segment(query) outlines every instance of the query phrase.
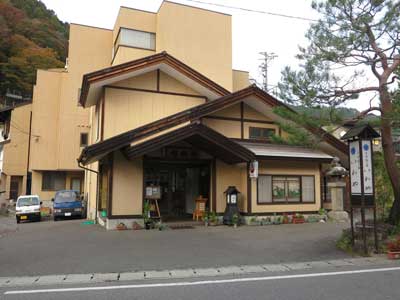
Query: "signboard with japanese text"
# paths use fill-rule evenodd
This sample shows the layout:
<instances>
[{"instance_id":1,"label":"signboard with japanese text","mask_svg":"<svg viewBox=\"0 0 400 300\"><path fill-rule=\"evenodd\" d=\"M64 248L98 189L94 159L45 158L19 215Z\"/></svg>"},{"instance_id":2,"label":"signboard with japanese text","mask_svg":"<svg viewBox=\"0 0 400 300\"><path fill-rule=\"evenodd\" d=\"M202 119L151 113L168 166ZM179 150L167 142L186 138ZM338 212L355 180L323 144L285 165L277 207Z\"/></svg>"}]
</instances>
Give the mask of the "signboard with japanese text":
<instances>
[{"instance_id":1,"label":"signboard with japanese text","mask_svg":"<svg viewBox=\"0 0 400 300\"><path fill-rule=\"evenodd\" d=\"M254 161L250 163L249 174L250 178L258 178L258 161Z\"/></svg>"},{"instance_id":2,"label":"signboard with japanese text","mask_svg":"<svg viewBox=\"0 0 400 300\"><path fill-rule=\"evenodd\" d=\"M373 195L374 189L373 181L372 164L372 156L371 152L372 148L371 141L369 140L362 140L362 146L361 144L362 154L363 171L364 193L366 195Z\"/></svg>"},{"instance_id":3,"label":"signboard with japanese text","mask_svg":"<svg viewBox=\"0 0 400 300\"><path fill-rule=\"evenodd\" d=\"M349 142L350 179L351 202L354 207L365 205L364 206L374 206L374 183L373 178L372 145L370 140L357 140Z\"/></svg>"},{"instance_id":4,"label":"signboard with japanese text","mask_svg":"<svg viewBox=\"0 0 400 300\"><path fill-rule=\"evenodd\" d=\"M350 178L351 190L351 194L356 194L360 195L361 193L361 179L360 160L359 145L359 141L353 141L349 143L350 166Z\"/></svg>"}]
</instances>

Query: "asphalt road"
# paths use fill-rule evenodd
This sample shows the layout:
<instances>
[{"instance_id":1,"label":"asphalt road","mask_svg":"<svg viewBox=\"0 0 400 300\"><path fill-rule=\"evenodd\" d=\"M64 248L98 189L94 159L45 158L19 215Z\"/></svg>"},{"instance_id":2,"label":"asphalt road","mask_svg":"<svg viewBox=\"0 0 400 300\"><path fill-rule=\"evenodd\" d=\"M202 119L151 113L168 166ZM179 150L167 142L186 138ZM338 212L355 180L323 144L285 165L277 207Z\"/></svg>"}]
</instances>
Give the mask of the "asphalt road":
<instances>
[{"instance_id":1,"label":"asphalt road","mask_svg":"<svg viewBox=\"0 0 400 300\"><path fill-rule=\"evenodd\" d=\"M202 268L236 265L276 264L281 263L345 258L349 256L336 248L335 243L341 232L349 224L319 223L294 225L264 226L243 226L236 229L224 226L178 230L156 231L108 231L96 225L83 226L80 219L74 221L46 222L18 224L16 232L6 234L0 238L0 276L24 276L54 274L69 274L123 272L151 270Z\"/></svg>"},{"instance_id":2,"label":"asphalt road","mask_svg":"<svg viewBox=\"0 0 400 300\"><path fill-rule=\"evenodd\" d=\"M359 268L349 268L338 271L329 269L316 272L294 272L281 274L275 273L269 276L257 277L241 277L209 278L200 280L182 281L173 280L141 283L136 282L124 283L124 286L99 284L88 287L97 290L87 290L87 286L59 287L67 290L50 290L59 288L55 286L43 287L44 291L40 293L29 291L29 288L0 289L0 296L7 300L24 299L39 299L43 300L50 299L94 299L98 300L107 299L169 299L173 300L180 299L253 299L318 300L322 299L327 300L349 299L353 300L400 299L400 289L398 285L400 278L400 268L398 264L391 266L379 266ZM80 287L83 290L72 290Z\"/></svg>"}]
</instances>

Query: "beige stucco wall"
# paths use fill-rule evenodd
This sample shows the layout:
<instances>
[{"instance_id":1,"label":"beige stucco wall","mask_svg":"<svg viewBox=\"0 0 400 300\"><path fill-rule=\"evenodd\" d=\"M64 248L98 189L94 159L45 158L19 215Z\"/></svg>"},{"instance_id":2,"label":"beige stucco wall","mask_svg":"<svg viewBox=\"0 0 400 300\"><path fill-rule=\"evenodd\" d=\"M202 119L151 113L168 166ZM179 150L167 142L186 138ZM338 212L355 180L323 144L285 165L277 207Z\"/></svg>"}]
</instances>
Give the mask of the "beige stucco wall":
<instances>
[{"instance_id":1,"label":"beige stucco wall","mask_svg":"<svg viewBox=\"0 0 400 300\"><path fill-rule=\"evenodd\" d=\"M79 170L76 160L81 151L80 144L80 133L89 131L89 110L78 107L78 91L81 86L82 76L84 74L110 65L112 46L112 31L82 25L70 24L70 32L68 62L68 70L38 70L36 84L33 97L33 118L32 123L33 133L38 136L32 143L32 148L30 170Z\"/></svg>"},{"instance_id":2,"label":"beige stucco wall","mask_svg":"<svg viewBox=\"0 0 400 300\"><path fill-rule=\"evenodd\" d=\"M32 194L38 195L42 201L50 201L54 196L56 192L57 191L54 191L42 190L42 172L40 171L32 171ZM66 183L64 188L66 189L70 189L71 181L72 178L76 178L78 177L82 179L83 181L84 177L84 172L80 171L72 171L70 172L66 172ZM84 182L82 182L82 188L84 188Z\"/></svg>"},{"instance_id":3,"label":"beige stucco wall","mask_svg":"<svg viewBox=\"0 0 400 300\"><path fill-rule=\"evenodd\" d=\"M257 180L253 179L251 180L252 188L252 213L257 213L274 212L278 213L287 212L300 212L304 211L309 212L314 212L319 210L321 206L320 174L319 169L319 163L311 162L269 161L259 161L259 174L282 175L313 175L315 178L315 192L316 202L312 204L293 204L275 205L277 204L269 205L257 205Z\"/></svg>"},{"instance_id":4,"label":"beige stucco wall","mask_svg":"<svg viewBox=\"0 0 400 300\"><path fill-rule=\"evenodd\" d=\"M241 123L237 121L222 120L205 118L202 120L203 124L220 133L230 138L241 138Z\"/></svg>"},{"instance_id":5,"label":"beige stucco wall","mask_svg":"<svg viewBox=\"0 0 400 300\"><path fill-rule=\"evenodd\" d=\"M233 77L232 76L233 82L233 90L234 92L245 88L249 86L250 85L249 76L249 72L245 71L237 70L232 70L232 73Z\"/></svg>"},{"instance_id":6,"label":"beige stucco wall","mask_svg":"<svg viewBox=\"0 0 400 300\"><path fill-rule=\"evenodd\" d=\"M126 7L120 7L116 21L114 26L113 35L113 42L117 37L120 27L130 28L143 31L152 32L156 32L157 14L140 10L133 9Z\"/></svg>"},{"instance_id":7,"label":"beige stucco wall","mask_svg":"<svg viewBox=\"0 0 400 300\"><path fill-rule=\"evenodd\" d=\"M119 46L118 50L115 50L116 52L114 57L112 63L113 66L141 58L155 54L155 51L135 48L123 46Z\"/></svg>"},{"instance_id":8,"label":"beige stucco wall","mask_svg":"<svg viewBox=\"0 0 400 300\"><path fill-rule=\"evenodd\" d=\"M119 151L114 154L113 171L112 205L112 212L113 216L118 215L142 215L143 189L143 167L141 158L133 161L127 161Z\"/></svg>"},{"instance_id":9,"label":"beige stucco wall","mask_svg":"<svg viewBox=\"0 0 400 300\"><path fill-rule=\"evenodd\" d=\"M239 196L239 204L241 211L246 212L247 210L247 168L246 164L242 164L230 165L223 162L217 159L216 164L216 195L217 201L216 205L217 213L221 213L224 212L226 205L226 200L224 192L230 186L235 186L241 193Z\"/></svg>"},{"instance_id":10,"label":"beige stucco wall","mask_svg":"<svg viewBox=\"0 0 400 300\"><path fill-rule=\"evenodd\" d=\"M157 52L165 51L179 59L204 75L215 81L227 89L232 91L232 35L231 16L174 3L170 2L163 2L158 12L157 21L156 48Z\"/></svg>"},{"instance_id":11,"label":"beige stucco wall","mask_svg":"<svg viewBox=\"0 0 400 300\"><path fill-rule=\"evenodd\" d=\"M104 138L108 138L117 134L122 133L148 123L162 118L191 107L204 103L204 99L183 96L167 95L154 93L106 88L105 91L105 105L104 128Z\"/></svg>"},{"instance_id":12,"label":"beige stucco wall","mask_svg":"<svg viewBox=\"0 0 400 300\"><path fill-rule=\"evenodd\" d=\"M11 119L10 132L9 136L10 142L4 145L3 168L4 173L9 176L14 175L24 176L27 174L28 152L29 138L30 120L30 116L32 108L31 104L21 106L14 109L11 114Z\"/></svg>"}]
</instances>

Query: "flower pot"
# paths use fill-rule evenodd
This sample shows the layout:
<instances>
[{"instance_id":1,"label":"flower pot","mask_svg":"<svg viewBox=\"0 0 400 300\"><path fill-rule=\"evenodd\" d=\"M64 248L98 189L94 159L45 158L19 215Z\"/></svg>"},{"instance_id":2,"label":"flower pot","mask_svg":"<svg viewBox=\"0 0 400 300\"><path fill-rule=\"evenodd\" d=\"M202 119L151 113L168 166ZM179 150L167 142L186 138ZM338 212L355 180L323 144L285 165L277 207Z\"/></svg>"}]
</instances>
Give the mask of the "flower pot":
<instances>
[{"instance_id":1,"label":"flower pot","mask_svg":"<svg viewBox=\"0 0 400 300\"><path fill-rule=\"evenodd\" d=\"M218 224L218 222L216 221L212 221L208 224L211 226L217 226Z\"/></svg>"},{"instance_id":2,"label":"flower pot","mask_svg":"<svg viewBox=\"0 0 400 300\"><path fill-rule=\"evenodd\" d=\"M147 221L146 223L145 221L145 229L148 230L152 229L152 222L151 221Z\"/></svg>"},{"instance_id":3,"label":"flower pot","mask_svg":"<svg viewBox=\"0 0 400 300\"><path fill-rule=\"evenodd\" d=\"M303 218L293 218L293 224L301 224L305 223L305 219Z\"/></svg>"},{"instance_id":4,"label":"flower pot","mask_svg":"<svg viewBox=\"0 0 400 300\"><path fill-rule=\"evenodd\" d=\"M388 251L387 254L388 258L391 259L400 259L400 251Z\"/></svg>"}]
</instances>

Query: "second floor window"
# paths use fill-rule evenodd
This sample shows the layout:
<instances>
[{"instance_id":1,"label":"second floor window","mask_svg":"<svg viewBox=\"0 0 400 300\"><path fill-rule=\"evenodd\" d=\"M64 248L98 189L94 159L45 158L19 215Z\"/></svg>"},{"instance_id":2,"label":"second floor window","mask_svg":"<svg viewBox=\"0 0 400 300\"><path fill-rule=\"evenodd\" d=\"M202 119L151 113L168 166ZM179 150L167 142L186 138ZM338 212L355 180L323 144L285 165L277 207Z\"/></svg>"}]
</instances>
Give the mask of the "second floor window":
<instances>
[{"instance_id":1,"label":"second floor window","mask_svg":"<svg viewBox=\"0 0 400 300\"><path fill-rule=\"evenodd\" d=\"M151 50L155 50L155 33L146 32L124 28L120 28L119 34L115 43L115 47L116 49L119 45L124 46L139 48Z\"/></svg>"},{"instance_id":2,"label":"second floor window","mask_svg":"<svg viewBox=\"0 0 400 300\"><path fill-rule=\"evenodd\" d=\"M88 144L88 133L81 133L80 136L80 147L86 147Z\"/></svg>"},{"instance_id":3,"label":"second floor window","mask_svg":"<svg viewBox=\"0 0 400 300\"><path fill-rule=\"evenodd\" d=\"M272 136L276 134L276 132L274 128L268 128L254 127L250 127L249 130L249 137L250 139L263 140L270 140Z\"/></svg>"}]
</instances>

